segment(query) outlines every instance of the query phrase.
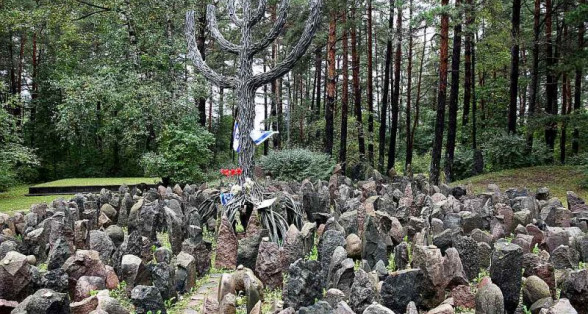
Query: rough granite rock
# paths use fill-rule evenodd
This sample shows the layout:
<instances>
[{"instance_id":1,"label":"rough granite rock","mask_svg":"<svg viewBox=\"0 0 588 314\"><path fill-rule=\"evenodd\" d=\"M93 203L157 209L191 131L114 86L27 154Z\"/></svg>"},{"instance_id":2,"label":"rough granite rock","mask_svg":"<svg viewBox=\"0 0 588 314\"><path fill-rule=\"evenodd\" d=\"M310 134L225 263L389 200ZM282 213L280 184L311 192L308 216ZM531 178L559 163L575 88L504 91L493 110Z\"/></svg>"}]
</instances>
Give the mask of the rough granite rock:
<instances>
[{"instance_id":1,"label":"rough granite rock","mask_svg":"<svg viewBox=\"0 0 588 314\"><path fill-rule=\"evenodd\" d=\"M566 298L570 301L569 302L580 314L584 314L588 313L588 307L585 305L588 305L588 269L584 269L580 270L576 270L569 273L567 277L562 284L561 297Z\"/></svg>"},{"instance_id":2,"label":"rough granite rock","mask_svg":"<svg viewBox=\"0 0 588 314\"><path fill-rule=\"evenodd\" d=\"M499 287L492 283L488 283L478 290L475 301L476 305L475 309L477 314L497 314L504 313L504 299L501 291Z\"/></svg>"},{"instance_id":3,"label":"rough granite rock","mask_svg":"<svg viewBox=\"0 0 588 314\"><path fill-rule=\"evenodd\" d=\"M375 288L369 278L368 274L361 269L360 269L355 272L353 283L351 287L351 292L349 298L349 305L355 312L359 313L363 313L367 307L373 303L376 299Z\"/></svg>"},{"instance_id":4,"label":"rough granite rock","mask_svg":"<svg viewBox=\"0 0 588 314\"><path fill-rule=\"evenodd\" d=\"M307 261L300 259L290 266L288 280L284 286L283 297L285 307L291 307L295 309L312 304L316 299L320 299L322 296L322 289L323 285L321 281L322 279L320 273L321 266L319 262L311 260Z\"/></svg>"},{"instance_id":5,"label":"rough granite rock","mask_svg":"<svg viewBox=\"0 0 588 314\"><path fill-rule=\"evenodd\" d=\"M282 265L280 261L277 257L279 257L279 247L277 243L269 241L269 238L263 238L260 245L256 263L255 272L266 287L272 290L281 287L283 282Z\"/></svg>"},{"instance_id":6,"label":"rough granite rock","mask_svg":"<svg viewBox=\"0 0 588 314\"><path fill-rule=\"evenodd\" d=\"M499 287L503 295L505 311L509 314L515 311L519 302L520 291L521 287L521 280L523 256L522 250L518 245L506 242L499 242L495 244L494 251L492 255L492 262L490 270L490 274L493 283Z\"/></svg>"},{"instance_id":7,"label":"rough granite rock","mask_svg":"<svg viewBox=\"0 0 588 314\"><path fill-rule=\"evenodd\" d=\"M232 270L236 268L237 264L237 259L238 241L236 236L230 223L225 215L222 216L220 227L219 225L217 244L215 264L215 269L223 269Z\"/></svg>"},{"instance_id":8,"label":"rough granite rock","mask_svg":"<svg viewBox=\"0 0 588 314\"><path fill-rule=\"evenodd\" d=\"M148 312L166 314L167 312L165 307L164 302L159 291L157 287L151 286L139 285L132 289L130 297L131 301L135 308L137 314L147 314Z\"/></svg>"},{"instance_id":9,"label":"rough granite rock","mask_svg":"<svg viewBox=\"0 0 588 314\"><path fill-rule=\"evenodd\" d=\"M44 313L60 313L67 314L71 313L70 306L70 302L67 294L63 293L59 293L49 289L40 289L22 301L10 314L21 314Z\"/></svg>"}]
</instances>

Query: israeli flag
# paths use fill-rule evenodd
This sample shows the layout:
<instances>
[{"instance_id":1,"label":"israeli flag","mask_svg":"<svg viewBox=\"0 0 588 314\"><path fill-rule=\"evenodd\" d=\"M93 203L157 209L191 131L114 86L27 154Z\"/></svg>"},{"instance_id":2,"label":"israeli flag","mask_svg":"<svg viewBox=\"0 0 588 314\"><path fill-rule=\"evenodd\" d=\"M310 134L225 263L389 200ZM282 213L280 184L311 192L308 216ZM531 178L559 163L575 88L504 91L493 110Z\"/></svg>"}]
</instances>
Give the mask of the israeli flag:
<instances>
[{"instance_id":1,"label":"israeli flag","mask_svg":"<svg viewBox=\"0 0 588 314\"><path fill-rule=\"evenodd\" d=\"M278 133L280 132L274 131L268 131L252 130L250 134L251 139L253 140L256 145L260 145L268 139L273 135Z\"/></svg>"},{"instance_id":2,"label":"israeli flag","mask_svg":"<svg viewBox=\"0 0 588 314\"><path fill-rule=\"evenodd\" d=\"M233 141L233 150L238 153L240 152L240 147L239 138L240 134L239 129L238 122L235 122L234 126L234 130L233 132L234 136Z\"/></svg>"}]
</instances>

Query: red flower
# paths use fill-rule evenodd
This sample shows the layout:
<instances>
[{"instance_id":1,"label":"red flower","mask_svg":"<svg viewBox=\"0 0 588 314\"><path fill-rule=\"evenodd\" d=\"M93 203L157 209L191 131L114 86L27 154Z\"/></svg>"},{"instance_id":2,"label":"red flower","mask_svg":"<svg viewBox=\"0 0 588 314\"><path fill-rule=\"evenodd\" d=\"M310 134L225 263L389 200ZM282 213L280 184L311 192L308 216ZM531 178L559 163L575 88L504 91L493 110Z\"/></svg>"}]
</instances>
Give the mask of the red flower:
<instances>
[{"instance_id":1,"label":"red flower","mask_svg":"<svg viewBox=\"0 0 588 314\"><path fill-rule=\"evenodd\" d=\"M231 177L232 176L236 175L237 172L236 169L231 169L230 172Z\"/></svg>"},{"instance_id":2,"label":"red flower","mask_svg":"<svg viewBox=\"0 0 588 314\"><path fill-rule=\"evenodd\" d=\"M242 169L240 168L238 168L236 169L237 175L241 175L242 173Z\"/></svg>"}]
</instances>

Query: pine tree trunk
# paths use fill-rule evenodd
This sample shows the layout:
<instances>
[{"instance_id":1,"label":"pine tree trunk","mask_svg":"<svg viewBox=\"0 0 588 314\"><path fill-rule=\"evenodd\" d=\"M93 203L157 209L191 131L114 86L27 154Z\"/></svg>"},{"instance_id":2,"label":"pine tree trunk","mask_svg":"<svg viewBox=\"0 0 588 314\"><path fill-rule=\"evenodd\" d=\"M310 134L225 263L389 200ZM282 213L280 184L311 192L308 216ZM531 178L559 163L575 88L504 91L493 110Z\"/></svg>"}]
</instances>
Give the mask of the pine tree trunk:
<instances>
[{"instance_id":1,"label":"pine tree trunk","mask_svg":"<svg viewBox=\"0 0 588 314\"><path fill-rule=\"evenodd\" d=\"M322 67L322 49L318 47L315 51L315 61L316 81L316 85L315 108L315 117L320 117L321 109L321 89Z\"/></svg>"},{"instance_id":2,"label":"pine tree trunk","mask_svg":"<svg viewBox=\"0 0 588 314\"><path fill-rule=\"evenodd\" d=\"M466 27L464 46L464 99L462 117L462 132L464 139L467 132L465 131L469 122L469 118L472 92L472 84L474 83L474 79L471 68L472 60L471 62L472 54L472 37L473 37L471 28L473 23L473 0L466 0L466 4L465 13L466 17L465 21Z\"/></svg>"},{"instance_id":3,"label":"pine tree trunk","mask_svg":"<svg viewBox=\"0 0 588 314\"><path fill-rule=\"evenodd\" d=\"M509 92L510 98L508 116L508 132L512 134L516 134L516 126L517 98L518 88L519 66L519 59L520 47L519 43L520 23L521 0L513 0L512 19L512 24L511 35L513 43L511 50L511 59L510 82L510 90Z\"/></svg>"},{"instance_id":4,"label":"pine tree trunk","mask_svg":"<svg viewBox=\"0 0 588 314\"><path fill-rule=\"evenodd\" d=\"M410 137L410 145L407 149L406 155L407 164L412 164L413 152L414 143L416 131L419 119L420 111L421 92L422 78L423 74L425 57L427 37L427 26L426 24L423 30L423 48L421 55L419 67L419 74L417 80L417 92L415 104L415 111L414 120Z\"/></svg>"},{"instance_id":5,"label":"pine tree trunk","mask_svg":"<svg viewBox=\"0 0 588 314\"><path fill-rule=\"evenodd\" d=\"M539 91L539 47L540 25L541 4L541 0L535 0L534 5L534 20L533 33L534 35L532 53L531 86L528 113L528 125L534 117L536 109L536 105ZM527 142L528 150L531 151L533 144L533 129L527 131Z\"/></svg>"},{"instance_id":6,"label":"pine tree trunk","mask_svg":"<svg viewBox=\"0 0 588 314\"><path fill-rule=\"evenodd\" d=\"M344 11L342 15L342 19L341 23L344 27L342 37L342 52L343 56L342 67L342 72L343 80L342 78L341 113L341 126L339 158L339 162L342 168L343 174L346 174L347 144L348 122L349 87L348 58L349 57L348 40L347 11ZM345 10L347 9L347 1L345 1Z\"/></svg>"},{"instance_id":7,"label":"pine tree trunk","mask_svg":"<svg viewBox=\"0 0 588 314\"><path fill-rule=\"evenodd\" d=\"M368 160L371 165L373 165L374 159L374 146L373 142L374 124L373 94L373 42L372 9L372 0L367 0L367 90L366 97L367 95L368 113Z\"/></svg>"},{"instance_id":8,"label":"pine tree trunk","mask_svg":"<svg viewBox=\"0 0 588 314\"><path fill-rule=\"evenodd\" d=\"M574 102L574 113L578 113L582 107L582 92L583 70L582 66L577 66L575 73L575 79ZM580 132L578 126L575 126L573 131L572 148L572 154L577 155L579 152L579 148ZM578 26L578 45L579 49L584 49L584 43L585 27L582 21ZM584 0L580 0L581 5L587 2Z\"/></svg>"},{"instance_id":9,"label":"pine tree trunk","mask_svg":"<svg viewBox=\"0 0 588 314\"><path fill-rule=\"evenodd\" d=\"M449 103L448 131L445 156L445 168L446 180L451 183L454 179L453 166L455 151L457 131L458 98L459 96L459 78L461 49L461 16L458 14L457 23L454 27L454 32L452 56L451 83L451 89ZM455 3L457 11L460 12L461 0L456 0Z\"/></svg>"},{"instance_id":10,"label":"pine tree trunk","mask_svg":"<svg viewBox=\"0 0 588 314\"><path fill-rule=\"evenodd\" d=\"M382 104L380 112L379 141L378 164L378 168L381 172L385 172L384 163L385 156L387 116L390 87L390 81L392 54L392 42L393 20L393 0L389 0L390 8L388 26L389 33L386 47L384 72L384 76L382 92Z\"/></svg>"},{"instance_id":11,"label":"pine tree trunk","mask_svg":"<svg viewBox=\"0 0 588 314\"><path fill-rule=\"evenodd\" d=\"M402 34L402 2L399 1L396 3L397 7L396 30L395 38L396 44L394 66L394 90L392 100L391 116L392 114L390 143L388 153L388 170L393 168L395 164L396 148L398 125L398 119L400 104L400 69L402 50L401 52Z\"/></svg>"},{"instance_id":12,"label":"pine tree trunk","mask_svg":"<svg viewBox=\"0 0 588 314\"><path fill-rule=\"evenodd\" d=\"M337 12L333 9L331 12L331 17L329 25L329 29L327 51L327 57L328 68L327 75L327 100L325 104L325 153L331 156L333 151L334 131L334 118L335 96L336 62L335 58L336 52L336 26Z\"/></svg>"},{"instance_id":13,"label":"pine tree trunk","mask_svg":"<svg viewBox=\"0 0 588 314\"><path fill-rule=\"evenodd\" d=\"M547 68L546 93L546 104L545 111L550 116L557 114L556 110L557 104L557 83L553 67L556 61L554 55L552 37L552 0L546 0L545 27L546 52ZM553 154L557 132L557 124L552 121L547 123L545 131L545 136L546 144ZM552 160L553 156L551 156Z\"/></svg>"},{"instance_id":14,"label":"pine tree trunk","mask_svg":"<svg viewBox=\"0 0 588 314\"><path fill-rule=\"evenodd\" d=\"M412 23L409 23L409 30L408 59L407 73L406 114L406 148L405 169L407 173L412 162L411 121L412 79L413 38L413 34ZM409 0L409 21L413 20L412 19L412 0Z\"/></svg>"},{"instance_id":15,"label":"pine tree trunk","mask_svg":"<svg viewBox=\"0 0 588 314\"><path fill-rule=\"evenodd\" d=\"M568 102L568 76L564 72L562 80L562 103L561 114L563 118L567 114ZM560 139L560 163L565 165L566 155L566 143L567 139L566 138L567 132L565 118L562 123Z\"/></svg>"},{"instance_id":16,"label":"pine tree trunk","mask_svg":"<svg viewBox=\"0 0 588 314\"><path fill-rule=\"evenodd\" d=\"M439 85L437 97L437 112L435 126L435 135L433 143L430 180L434 185L439 185L440 181L440 167L445 116L448 63L448 40L449 18L448 13L444 12L441 17L441 34L439 80ZM448 4L448 0L442 0L442 5L446 7Z\"/></svg>"},{"instance_id":17,"label":"pine tree trunk","mask_svg":"<svg viewBox=\"0 0 588 314\"><path fill-rule=\"evenodd\" d=\"M352 12L352 17L354 22L352 28L351 33L352 67L353 84L354 94L354 109L356 121L356 126L358 134L359 156L360 162L365 162L366 155L365 146L365 142L362 118L361 101L361 92L359 79L360 63L358 49L357 28L356 30L357 16L357 9L355 3Z\"/></svg>"}]
</instances>

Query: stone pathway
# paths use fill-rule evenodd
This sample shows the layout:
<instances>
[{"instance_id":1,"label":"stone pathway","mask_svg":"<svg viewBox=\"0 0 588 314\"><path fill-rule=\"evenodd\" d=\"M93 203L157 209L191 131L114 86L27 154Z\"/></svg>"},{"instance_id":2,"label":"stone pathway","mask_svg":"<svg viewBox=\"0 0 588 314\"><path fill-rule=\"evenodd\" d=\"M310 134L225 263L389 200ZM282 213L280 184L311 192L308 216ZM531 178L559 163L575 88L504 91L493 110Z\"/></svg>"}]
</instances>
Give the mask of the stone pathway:
<instances>
[{"instance_id":1,"label":"stone pathway","mask_svg":"<svg viewBox=\"0 0 588 314\"><path fill-rule=\"evenodd\" d=\"M212 295L216 300L217 296L217 291L220 278L222 274L210 274L209 280L205 283L197 290L195 294L190 297L190 300L185 309L183 313L186 314L196 314L201 312L201 308L203 303L207 296Z\"/></svg>"}]
</instances>

